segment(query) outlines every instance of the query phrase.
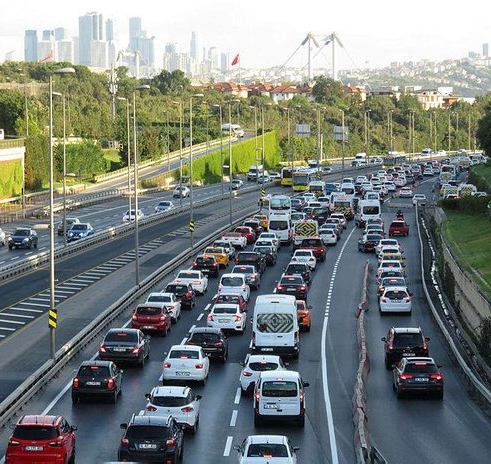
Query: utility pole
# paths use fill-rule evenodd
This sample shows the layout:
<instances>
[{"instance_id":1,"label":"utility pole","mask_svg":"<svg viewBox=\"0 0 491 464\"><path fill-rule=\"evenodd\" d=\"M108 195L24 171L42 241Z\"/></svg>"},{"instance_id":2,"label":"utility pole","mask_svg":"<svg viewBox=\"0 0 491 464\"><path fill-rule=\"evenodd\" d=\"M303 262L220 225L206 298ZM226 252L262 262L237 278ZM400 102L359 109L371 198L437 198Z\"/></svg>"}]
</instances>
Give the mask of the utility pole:
<instances>
[{"instance_id":1,"label":"utility pole","mask_svg":"<svg viewBox=\"0 0 491 464\"><path fill-rule=\"evenodd\" d=\"M345 163L345 125L344 110L341 110L342 116L342 177L344 177Z\"/></svg>"},{"instance_id":2,"label":"utility pole","mask_svg":"<svg viewBox=\"0 0 491 464\"><path fill-rule=\"evenodd\" d=\"M412 153L415 153L415 114L413 110L412 115Z\"/></svg>"},{"instance_id":3,"label":"utility pole","mask_svg":"<svg viewBox=\"0 0 491 464\"><path fill-rule=\"evenodd\" d=\"M451 149L451 125L450 110L448 110L448 150L450 153Z\"/></svg>"},{"instance_id":4,"label":"utility pole","mask_svg":"<svg viewBox=\"0 0 491 464\"><path fill-rule=\"evenodd\" d=\"M438 149L437 140L437 135L438 131L437 120L436 111L434 114L434 150L436 153Z\"/></svg>"},{"instance_id":5,"label":"utility pole","mask_svg":"<svg viewBox=\"0 0 491 464\"><path fill-rule=\"evenodd\" d=\"M140 283L139 270L139 232L138 209L138 162L137 139L136 110L136 89L133 93L133 127L134 171L134 207L135 229L135 234L134 238L135 244L135 281L137 287ZM131 211L130 209L129 214L130 222L131 220Z\"/></svg>"},{"instance_id":6,"label":"utility pole","mask_svg":"<svg viewBox=\"0 0 491 464\"><path fill-rule=\"evenodd\" d=\"M263 180L264 178L264 174L265 154L265 135L264 116L264 108L265 107L261 106L261 112L262 132L262 151L261 149L262 154L261 159L261 163L263 167Z\"/></svg>"},{"instance_id":7,"label":"utility pole","mask_svg":"<svg viewBox=\"0 0 491 464\"><path fill-rule=\"evenodd\" d=\"M470 152L471 148L471 116L469 113L468 120L468 149Z\"/></svg>"},{"instance_id":8,"label":"utility pole","mask_svg":"<svg viewBox=\"0 0 491 464\"><path fill-rule=\"evenodd\" d=\"M259 185L259 169L257 169L258 159L257 155L258 151L258 127L257 112L257 108L258 107L254 106L254 113L255 133L255 158L256 170L256 184Z\"/></svg>"},{"instance_id":9,"label":"utility pole","mask_svg":"<svg viewBox=\"0 0 491 464\"><path fill-rule=\"evenodd\" d=\"M321 166L320 165L322 156L321 135L321 129L320 124L321 120L320 115L320 108L318 108L317 111L317 175L319 176ZM322 179L322 175L321 177L320 181Z\"/></svg>"},{"instance_id":10,"label":"utility pole","mask_svg":"<svg viewBox=\"0 0 491 464\"><path fill-rule=\"evenodd\" d=\"M232 179L232 143L231 138L232 140L231 106L231 102L229 102L229 181L230 185L229 192L229 211L230 225L231 225L233 221L232 212L232 183L231 185Z\"/></svg>"}]
</instances>

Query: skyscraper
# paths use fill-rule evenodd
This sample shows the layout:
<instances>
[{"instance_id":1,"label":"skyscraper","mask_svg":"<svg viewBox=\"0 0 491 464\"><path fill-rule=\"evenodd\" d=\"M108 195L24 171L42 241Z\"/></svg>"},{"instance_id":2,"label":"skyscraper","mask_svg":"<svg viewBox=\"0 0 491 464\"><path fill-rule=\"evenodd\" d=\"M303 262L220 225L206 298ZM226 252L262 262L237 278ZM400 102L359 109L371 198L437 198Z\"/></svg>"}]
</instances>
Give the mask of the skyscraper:
<instances>
[{"instance_id":1,"label":"skyscraper","mask_svg":"<svg viewBox=\"0 0 491 464\"><path fill-rule=\"evenodd\" d=\"M55 34L54 30L43 30L42 33L42 39L43 41L47 41L54 40L54 36Z\"/></svg>"},{"instance_id":2,"label":"skyscraper","mask_svg":"<svg viewBox=\"0 0 491 464\"><path fill-rule=\"evenodd\" d=\"M211 63L211 69L215 70L216 69L220 69L219 58L220 57L218 49L215 47L210 47L208 51L208 58Z\"/></svg>"},{"instance_id":3,"label":"skyscraper","mask_svg":"<svg viewBox=\"0 0 491 464\"><path fill-rule=\"evenodd\" d=\"M177 53L178 51L178 44L176 43L167 43L165 46L165 52L166 54Z\"/></svg>"},{"instance_id":4,"label":"skyscraper","mask_svg":"<svg viewBox=\"0 0 491 464\"><path fill-rule=\"evenodd\" d=\"M489 47L488 43L484 43L482 47L483 51L482 53L485 58L489 56Z\"/></svg>"},{"instance_id":5,"label":"skyscraper","mask_svg":"<svg viewBox=\"0 0 491 464\"><path fill-rule=\"evenodd\" d=\"M153 68L155 64L155 37L153 36L149 38L147 36L147 32L141 28L141 18L137 17L133 17L129 19L130 39L127 51L134 53L139 55L140 65L149 69ZM135 74L137 69L132 69L133 74ZM136 66L132 67L136 68Z\"/></svg>"},{"instance_id":6,"label":"skyscraper","mask_svg":"<svg viewBox=\"0 0 491 464\"><path fill-rule=\"evenodd\" d=\"M54 33L54 37L56 41L63 41L68 39L68 31L66 28L58 27L60 28L55 28Z\"/></svg>"},{"instance_id":7,"label":"skyscraper","mask_svg":"<svg viewBox=\"0 0 491 464\"><path fill-rule=\"evenodd\" d=\"M100 41L104 40L103 33L103 19L102 15L95 12L91 12L79 17L79 60L80 64L90 66L92 65L91 59L92 53L91 49L93 41Z\"/></svg>"},{"instance_id":8,"label":"skyscraper","mask_svg":"<svg viewBox=\"0 0 491 464\"><path fill-rule=\"evenodd\" d=\"M221 70L224 74L228 72L229 70L229 62L230 62L228 53L221 53Z\"/></svg>"},{"instance_id":9,"label":"skyscraper","mask_svg":"<svg viewBox=\"0 0 491 464\"><path fill-rule=\"evenodd\" d=\"M71 39L61 40L56 42L57 57L55 61L62 62L68 62L73 64L75 62L74 55L74 45Z\"/></svg>"},{"instance_id":10,"label":"skyscraper","mask_svg":"<svg viewBox=\"0 0 491 464\"><path fill-rule=\"evenodd\" d=\"M195 31L192 31L192 35L190 43L190 57L195 60L199 62L201 61L201 52L198 35Z\"/></svg>"},{"instance_id":11,"label":"skyscraper","mask_svg":"<svg viewBox=\"0 0 491 464\"><path fill-rule=\"evenodd\" d=\"M24 51L25 51L24 55L25 61L29 62L33 62L38 60L37 46L38 42L37 31L35 30L25 30L24 47Z\"/></svg>"},{"instance_id":12,"label":"skyscraper","mask_svg":"<svg viewBox=\"0 0 491 464\"><path fill-rule=\"evenodd\" d=\"M114 41L114 23L112 19L107 19L106 22L106 40L109 41Z\"/></svg>"},{"instance_id":13,"label":"skyscraper","mask_svg":"<svg viewBox=\"0 0 491 464\"><path fill-rule=\"evenodd\" d=\"M141 18L139 17L132 17L130 18L129 19L129 32L130 40L133 38L139 38L141 35L142 29L141 22Z\"/></svg>"}]
</instances>

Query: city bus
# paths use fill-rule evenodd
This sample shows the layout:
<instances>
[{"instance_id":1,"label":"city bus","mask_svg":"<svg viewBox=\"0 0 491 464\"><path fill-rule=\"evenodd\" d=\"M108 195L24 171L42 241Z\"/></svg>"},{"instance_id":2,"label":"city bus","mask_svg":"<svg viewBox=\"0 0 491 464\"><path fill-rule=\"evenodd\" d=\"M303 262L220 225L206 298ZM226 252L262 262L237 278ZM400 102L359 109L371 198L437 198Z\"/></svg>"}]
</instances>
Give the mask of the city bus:
<instances>
[{"instance_id":1,"label":"city bus","mask_svg":"<svg viewBox=\"0 0 491 464\"><path fill-rule=\"evenodd\" d=\"M290 216L292 211L291 204L291 200L290 196L286 195L272 195L269 200L269 215L286 215Z\"/></svg>"},{"instance_id":2,"label":"city bus","mask_svg":"<svg viewBox=\"0 0 491 464\"><path fill-rule=\"evenodd\" d=\"M383 168L386 169L401 166L407 162L407 159L405 155L399 154L392 154L383 158Z\"/></svg>"},{"instance_id":3,"label":"city bus","mask_svg":"<svg viewBox=\"0 0 491 464\"><path fill-rule=\"evenodd\" d=\"M292 174L293 168L290 166L286 167L283 167L281 171L281 185L284 186L292 186Z\"/></svg>"},{"instance_id":4,"label":"city bus","mask_svg":"<svg viewBox=\"0 0 491 464\"><path fill-rule=\"evenodd\" d=\"M307 191L309 188L309 184L312 178L311 179L311 174L309 172L301 171L297 171L292 174L293 189L295 191Z\"/></svg>"}]
</instances>

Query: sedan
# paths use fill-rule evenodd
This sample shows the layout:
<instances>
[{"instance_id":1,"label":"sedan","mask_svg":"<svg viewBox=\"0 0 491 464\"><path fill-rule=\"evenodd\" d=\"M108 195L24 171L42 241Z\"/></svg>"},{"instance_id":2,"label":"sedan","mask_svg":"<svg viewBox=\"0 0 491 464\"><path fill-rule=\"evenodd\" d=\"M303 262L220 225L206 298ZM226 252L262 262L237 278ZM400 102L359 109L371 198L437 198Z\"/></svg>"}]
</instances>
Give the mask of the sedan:
<instances>
[{"instance_id":1,"label":"sedan","mask_svg":"<svg viewBox=\"0 0 491 464\"><path fill-rule=\"evenodd\" d=\"M246 325L246 313L241 312L239 305L225 304L214 304L207 319L207 326L224 330L228 330L236 332L244 333Z\"/></svg>"},{"instance_id":2,"label":"sedan","mask_svg":"<svg viewBox=\"0 0 491 464\"><path fill-rule=\"evenodd\" d=\"M223 363L226 362L228 355L228 339L221 329L206 327L193 327L185 344L188 345L200 346L208 357L218 359Z\"/></svg>"},{"instance_id":3,"label":"sedan","mask_svg":"<svg viewBox=\"0 0 491 464\"><path fill-rule=\"evenodd\" d=\"M400 246L397 239L385 239L385 238L380 241L375 250L375 251L378 257L379 253L380 255L382 251L385 247L393 248L397 248L400 252Z\"/></svg>"},{"instance_id":4,"label":"sedan","mask_svg":"<svg viewBox=\"0 0 491 464\"><path fill-rule=\"evenodd\" d=\"M347 225L347 221L345 215L342 213L332 213L330 217L336 219L336 218L340 220L341 226L342 224L343 229L346 229Z\"/></svg>"},{"instance_id":5,"label":"sedan","mask_svg":"<svg viewBox=\"0 0 491 464\"><path fill-rule=\"evenodd\" d=\"M412 201L413 205L415 205L417 204L421 206L425 206L427 201L426 196L423 194L417 194L419 193L413 195Z\"/></svg>"},{"instance_id":6,"label":"sedan","mask_svg":"<svg viewBox=\"0 0 491 464\"><path fill-rule=\"evenodd\" d=\"M243 185L243 181L239 179L233 179L231 183L231 188L232 190L236 190L240 189Z\"/></svg>"},{"instance_id":7,"label":"sedan","mask_svg":"<svg viewBox=\"0 0 491 464\"><path fill-rule=\"evenodd\" d=\"M146 304L159 305L166 308L171 318L174 323L180 318L181 312L181 303L178 299L174 293L152 292L147 296Z\"/></svg>"},{"instance_id":8,"label":"sedan","mask_svg":"<svg viewBox=\"0 0 491 464\"><path fill-rule=\"evenodd\" d=\"M308 265L304 263L289 263L285 270L284 275L300 275L308 285L310 285L311 279L311 273L310 269Z\"/></svg>"},{"instance_id":9,"label":"sedan","mask_svg":"<svg viewBox=\"0 0 491 464\"><path fill-rule=\"evenodd\" d=\"M92 226L88 223L82 223L78 224L74 224L68 232L67 235L67 241L70 242L85 239L93 235L94 235L94 230Z\"/></svg>"},{"instance_id":10,"label":"sedan","mask_svg":"<svg viewBox=\"0 0 491 464\"><path fill-rule=\"evenodd\" d=\"M66 231L67 233L74 224L78 224L81 222L78 218L72 217L71 218L67 218L65 219L66 225ZM64 233L64 223L62 220L58 225L57 230L57 234L61 237Z\"/></svg>"},{"instance_id":11,"label":"sedan","mask_svg":"<svg viewBox=\"0 0 491 464\"><path fill-rule=\"evenodd\" d=\"M188 284L192 286L196 293L202 294L206 293L208 286L208 280L207 276L200 271L193 271L183 270L178 273L174 282L180 284Z\"/></svg>"},{"instance_id":12,"label":"sedan","mask_svg":"<svg viewBox=\"0 0 491 464\"><path fill-rule=\"evenodd\" d=\"M440 366L436 364L432 357L414 357L412 358L402 358L400 362L393 368L393 388L396 392L399 399L406 393L426 393L435 395L438 399L442 399L444 395L444 382L443 375L440 370Z\"/></svg>"},{"instance_id":13,"label":"sedan","mask_svg":"<svg viewBox=\"0 0 491 464\"><path fill-rule=\"evenodd\" d=\"M209 373L209 360L201 347L189 345L173 345L168 353L164 353L165 357L163 365L163 370L161 378L162 382L169 381L196 381L205 384Z\"/></svg>"},{"instance_id":14,"label":"sedan","mask_svg":"<svg viewBox=\"0 0 491 464\"><path fill-rule=\"evenodd\" d=\"M428 348L429 337L425 337L422 332L421 328L392 327L386 336L381 339L384 343L385 359L385 365L387 369L389 369L399 362L402 358L421 357L427 357L429 354L429 346Z\"/></svg>"},{"instance_id":15,"label":"sedan","mask_svg":"<svg viewBox=\"0 0 491 464\"><path fill-rule=\"evenodd\" d=\"M137 329L119 328L109 330L99 348L99 359L117 362L128 362L135 363L142 367L144 366L145 359L149 357L150 350L149 337L144 335L142 331Z\"/></svg>"},{"instance_id":16,"label":"sedan","mask_svg":"<svg viewBox=\"0 0 491 464\"><path fill-rule=\"evenodd\" d=\"M166 336L170 329L172 324L171 317L164 304L147 304L138 305L131 318L132 328L139 329L145 332L151 332L160 334Z\"/></svg>"},{"instance_id":17,"label":"sedan","mask_svg":"<svg viewBox=\"0 0 491 464\"><path fill-rule=\"evenodd\" d=\"M362 238L358 240L358 251L365 252L373 252L382 239L383 238L381 234L377 233L370 232L362 237Z\"/></svg>"},{"instance_id":18,"label":"sedan","mask_svg":"<svg viewBox=\"0 0 491 464\"><path fill-rule=\"evenodd\" d=\"M379 307L380 313L393 312L399 313L402 312L407 314L411 314L412 306L411 301L411 297L407 290L405 286L400 287L390 287L386 288L382 294L379 299Z\"/></svg>"},{"instance_id":19,"label":"sedan","mask_svg":"<svg viewBox=\"0 0 491 464\"><path fill-rule=\"evenodd\" d=\"M192 389L188 387L172 386L160 386L152 389L150 393L145 395L148 402L145 408L145 416L155 415L156 416L164 416L171 415L179 425L193 433L197 431L199 423L199 416L201 395L196 395Z\"/></svg>"},{"instance_id":20,"label":"sedan","mask_svg":"<svg viewBox=\"0 0 491 464\"><path fill-rule=\"evenodd\" d=\"M239 380L241 385L241 392L243 395L253 392L255 384L261 373L266 371L285 370L287 369L280 356L274 355L260 355L262 354L254 355L248 354L244 362L238 363L244 368L241 372Z\"/></svg>"},{"instance_id":21,"label":"sedan","mask_svg":"<svg viewBox=\"0 0 491 464\"><path fill-rule=\"evenodd\" d=\"M122 390L122 372L113 361L99 361L95 360L93 361L83 361L72 381L71 397L73 403L77 403L84 398L106 398L115 404Z\"/></svg>"},{"instance_id":22,"label":"sedan","mask_svg":"<svg viewBox=\"0 0 491 464\"><path fill-rule=\"evenodd\" d=\"M283 275L277 285L276 289L276 293L294 295L297 299L307 301L307 296L308 288L305 282L302 277L298 275L288 276Z\"/></svg>"},{"instance_id":23,"label":"sedan","mask_svg":"<svg viewBox=\"0 0 491 464\"><path fill-rule=\"evenodd\" d=\"M256 239L256 234L254 230L250 227L242 226L238 226L240 227L235 228L234 232L241 234L242 236L246 238L247 244L253 244Z\"/></svg>"},{"instance_id":24,"label":"sedan","mask_svg":"<svg viewBox=\"0 0 491 464\"><path fill-rule=\"evenodd\" d=\"M258 253L263 257L267 266L273 266L276 264L277 260L277 251L276 247L273 246L255 245L253 249L253 252Z\"/></svg>"},{"instance_id":25,"label":"sedan","mask_svg":"<svg viewBox=\"0 0 491 464\"><path fill-rule=\"evenodd\" d=\"M235 265L231 272L233 274L241 274L245 275L247 285L256 290L260 288L261 282L261 274L256 270L255 266L251 265Z\"/></svg>"},{"instance_id":26,"label":"sedan","mask_svg":"<svg viewBox=\"0 0 491 464\"><path fill-rule=\"evenodd\" d=\"M229 232L222 237L222 240L226 240L230 242L233 246L235 248L245 249L247 245L247 238L240 233L236 232Z\"/></svg>"},{"instance_id":27,"label":"sedan","mask_svg":"<svg viewBox=\"0 0 491 464\"><path fill-rule=\"evenodd\" d=\"M312 250L306 250L300 249L295 251L295 252L291 259L291 263L296 263L307 264L312 272L316 269L317 260L314 255Z\"/></svg>"},{"instance_id":28,"label":"sedan","mask_svg":"<svg viewBox=\"0 0 491 464\"><path fill-rule=\"evenodd\" d=\"M232 304L239 304L240 309L243 313L247 311L247 302L244 298L240 293L231 293L221 292L213 297L212 303L215 304L223 303Z\"/></svg>"},{"instance_id":29,"label":"sedan","mask_svg":"<svg viewBox=\"0 0 491 464\"><path fill-rule=\"evenodd\" d=\"M196 294L193 288L190 284L183 284L174 282L170 282L165 288L164 293L173 293L176 297L181 303L181 307L191 309L195 306Z\"/></svg>"},{"instance_id":30,"label":"sedan","mask_svg":"<svg viewBox=\"0 0 491 464\"><path fill-rule=\"evenodd\" d=\"M252 464L262 462L269 464L297 464L296 452L301 448L292 446L288 437L277 435L253 435L247 437L241 444L233 447L238 453L238 464Z\"/></svg>"},{"instance_id":31,"label":"sedan","mask_svg":"<svg viewBox=\"0 0 491 464\"><path fill-rule=\"evenodd\" d=\"M190 196L190 190L187 186L183 186L181 187L179 186L175 188L173 192L173 198L185 198Z\"/></svg>"},{"instance_id":32,"label":"sedan","mask_svg":"<svg viewBox=\"0 0 491 464\"><path fill-rule=\"evenodd\" d=\"M135 215L139 222L144 216L144 213L139 209L138 209L135 214L135 210L127 210L123 217L123 222L134 222L135 220Z\"/></svg>"},{"instance_id":33,"label":"sedan","mask_svg":"<svg viewBox=\"0 0 491 464\"><path fill-rule=\"evenodd\" d=\"M197 256L192 266L194 270L198 270L205 274L209 276L218 277L219 273L219 264L214 256L200 255L202 256Z\"/></svg>"},{"instance_id":34,"label":"sedan","mask_svg":"<svg viewBox=\"0 0 491 464\"><path fill-rule=\"evenodd\" d=\"M174 205L172 201L164 200L166 201L160 201L156 207L155 208L155 213L160 213L168 211L174 208Z\"/></svg>"},{"instance_id":35,"label":"sedan","mask_svg":"<svg viewBox=\"0 0 491 464\"><path fill-rule=\"evenodd\" d=\"M400 189L399 193L399 197L402 198L412 198L413 196L413 192L412 188L408 187L404 187Z\"/></svg>"},{"instance_id":36,"label":"sedan","mask_svg":"<svg viewBox=\"0 0 491 464\"><path fill-rule=\"evenodd\" d=\"M406 287L406 281L404 277L385 277L381 279L377 292L377 295L380 297L384 292L387 288L394 287Z\"/></svg>"}]
</instances>

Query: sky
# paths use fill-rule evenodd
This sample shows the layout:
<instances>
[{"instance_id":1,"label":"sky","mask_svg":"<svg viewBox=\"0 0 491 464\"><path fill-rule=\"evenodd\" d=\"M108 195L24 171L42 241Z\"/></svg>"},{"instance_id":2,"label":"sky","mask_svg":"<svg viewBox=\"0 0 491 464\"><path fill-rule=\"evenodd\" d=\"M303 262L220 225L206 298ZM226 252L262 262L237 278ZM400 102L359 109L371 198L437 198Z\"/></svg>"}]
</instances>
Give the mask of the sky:
<instances>
[{"instance_id":1,"label":"sky","mask_svg":"<svg viewBox=\"0 0 491 464\"><path fill-rule=\"evenodd\" d=\"M346 49L337 51L338 68L386 66L395 61L417 61L421 59L439 60L466 57L469 51L481 51L483 42L491 42L491 2L484 0L468 0L464 2L453 0L414 0L407 2L384 0L353 0L335 3L331 0L269 0L265 2L229 0L131 0L80 0L76 1L58 0L0 0L3 5L0 9L0 62L4 60L7 52L13 51L13 59L22 61L24 53L23 37L25 29L37 29L39 39L43 28L67 27L71 36L78 36L78 17L90 11L96 11L115 21L117 50L126 48L128 41L128 17L136 16L142 17L142 28L156 37L157 64L161 67L164 44L168 42L179 42L182 51L189 51L191 31L198 31L202 46L216 46L220 51L229 52L232 59L240 51L242 67L266 67L284 64L310 30L321 36L336 32ZM330 67L330 48L325 48L318 54L314 66ZM291 63L303 66L307 61L306 47L302 47Z\"/></svg>"}]
</instances>

